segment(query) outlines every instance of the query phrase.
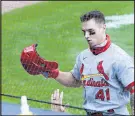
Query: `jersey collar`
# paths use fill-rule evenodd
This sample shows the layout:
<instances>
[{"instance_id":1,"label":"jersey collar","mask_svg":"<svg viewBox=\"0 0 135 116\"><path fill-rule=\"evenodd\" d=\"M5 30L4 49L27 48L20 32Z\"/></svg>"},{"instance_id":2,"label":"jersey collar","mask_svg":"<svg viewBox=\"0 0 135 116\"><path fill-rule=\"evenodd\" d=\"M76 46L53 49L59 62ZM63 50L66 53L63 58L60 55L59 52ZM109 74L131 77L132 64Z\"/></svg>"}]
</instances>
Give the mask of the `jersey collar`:
<instances>
[{"instance_id":1,"label":"jersey collar","mask_svg":"<svg viewBox=\"0 0 135 116\"><path fill-rule=\"evenodd\" d=\"M91 52L95 55L97 55L101 53L106 51L109 47L111 44L110 36L107 34L106 35L107 42L105 46L101 47L90 48Z\"/></svg>"}]
</instances>

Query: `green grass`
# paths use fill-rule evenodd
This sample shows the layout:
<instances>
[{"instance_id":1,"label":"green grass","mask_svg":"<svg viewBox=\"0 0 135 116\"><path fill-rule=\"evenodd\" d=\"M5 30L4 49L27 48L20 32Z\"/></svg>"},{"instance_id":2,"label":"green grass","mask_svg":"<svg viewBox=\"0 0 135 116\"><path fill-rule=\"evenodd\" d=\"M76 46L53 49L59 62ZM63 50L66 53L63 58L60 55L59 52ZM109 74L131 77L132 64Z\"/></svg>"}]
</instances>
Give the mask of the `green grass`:
<instances>
[{"instance_id":1,"label":"green grass","mask_svg":"<svg viewBox=\"0 0 135 116\"><path fill-rule=\"evenodd\" d=\"M47 59L57 61L59 64L60 70L64 71L68 71L72 69L74 65L76 56L83 49L87 48L87 44L84 40L83 35L81 31L81 26L79 18L82 14L91 10L95 9L100 10L105 13L106 16L111 15L118 14L133 13L134 8L133 7L133 2L106 2L97 2L99 1L93 2L79 2L53 2L39 3L36 5L26 7L22 9L17 9L11 12L2 15L2 93L20 96L25 95L30 98L41 100L50 101L50 97L53 91L58 88L62 91L64 91L64 104L68 103L74 106L82 107L83 100L82 93L83 88L68 88L61 85L59 83L52 79L45 80L42 76L31 76L25 72L20 63L20 55L23 48L30 45L34 43L38 43L39 45L37 48L37 50L41 56ZM107 32L111 37L112 41L121 47L126 51L132 56L134 52L133 47L134 49L134 42L133 25L129 25L127 26L123 26L119 29L108 29ZM50 105L31 102L29 102L31 107L37 107L46 109L50 109ZM85 114L85 112L83 111L71 109L67 109L67 112L74 114ZM5 97L2 97L2 100L15 103L20 103L20 101L18 100ZM129 111L131 109L128 107Z\"/></svg>"}]
</instances>

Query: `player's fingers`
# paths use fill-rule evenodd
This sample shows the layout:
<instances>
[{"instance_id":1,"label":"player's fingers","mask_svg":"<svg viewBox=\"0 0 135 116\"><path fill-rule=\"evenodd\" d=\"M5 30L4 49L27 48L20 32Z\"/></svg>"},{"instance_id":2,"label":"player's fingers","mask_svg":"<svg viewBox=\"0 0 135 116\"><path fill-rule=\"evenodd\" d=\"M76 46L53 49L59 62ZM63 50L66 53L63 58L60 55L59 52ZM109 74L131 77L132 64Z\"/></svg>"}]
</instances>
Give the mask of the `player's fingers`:
<instances>
[{"instance_id":1,"label":"player's fingers","mask_svg":"<svg viewBox=\"0 0 135 116\"><path fill-rule=\"evenodd\" d=\"M53 96L53 101L54 105L53 106L55 110L57 106L57 105L54 104L57 103L56 98L56 91L55 89Z\"/></svg>"},{"instance_id":2,"label":"player's fingers","mask_svg":"<svg viewBox=\"0 0 135 116\"><path fill-rule=\"evenodd\" d=\"M59 95L59 90L58 88L55 92L56 96L55 94L56 99L55 97L56 100L55 101L56 104L59 104L59 98L60 100ZM60 106L59 105L55 105L55 108L58 109L59 109Z\"/></svg>"},{"instance_id":3,"label":"player's fingers","mask_svg":"<svg viewBox=\"0 0 135 116\"><path fill-rule=\"evenodd\" d=\"M60 104L60 100L59 89L57 89L56 92L56 103L59 104ZM57 107L55 108L60 109L60 106L58 105L55 106Z\"/></svg>"},{"instance_id":4,"label":"player's fingers","mask_svg":"<svg viewBox=\"0 0 135 116\"><path fill-rule=\"evenodd\" d=\"M63 90L60 94L60 104L62 105L63 97ZM60 108L63 112L64 111L64 107L62 106L61 105Z\"/></svg>"},{"instance_id":5,"label":"player's fingers","mask_svg":"<svg viewBox=\"0 0 135 116\"><path fill-rule=\"evenodd\" d=\"M53 100L56 100L56 91L55 89L53 96Z\"/></svg>"},{"instance_id":6,"label":"player's fingers","mask_svg":"<svg viewBox=\"0 0 135 116\"><path fill-rule=\"evenodd\" d=\"M57 89L56 92L56 100L58 100L57 103L59 100L59 89Z\"/></svg>"},{"instance_id":7,"label":"player's fingers","mask_svg":"<svg viewBox=\"0 0 135 116\"><path fill-rule=\"evenodd\" d=\"M62 106L63 96L63 90L60 94L60 103Z\"/></svg>"}]
</instances>

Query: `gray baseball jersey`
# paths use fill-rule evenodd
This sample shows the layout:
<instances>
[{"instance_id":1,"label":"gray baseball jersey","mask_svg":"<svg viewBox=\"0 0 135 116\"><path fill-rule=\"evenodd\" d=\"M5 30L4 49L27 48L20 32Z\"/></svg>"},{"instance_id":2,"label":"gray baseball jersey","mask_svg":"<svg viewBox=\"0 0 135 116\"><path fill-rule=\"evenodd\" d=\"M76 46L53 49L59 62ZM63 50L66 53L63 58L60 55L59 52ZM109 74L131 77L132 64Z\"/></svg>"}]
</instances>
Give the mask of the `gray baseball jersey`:
<instances>
[{"instance_id":1,"label":"gray baseball jersey","mask_svg":"<svg viewBox=\"0 0 135 116\"><path fill-rule=\"evenodd\" d=\"M83 51L78 55L76 59L76 63L72 71L71 72L73 75L77 80L81 80L84 88L84 95L83 93L84 98L84 102L83 107L89 112L94 112L101 111L106 114L108 114L108 111L113 110L113 114L129 115L126 105L130 100L130 92L125 89L130 87L128 86L133 86L134 84L134 65L133 60L126 52L116 45L112 43L111 43L110 47L104 52L101 53L97 55L95 55L91 52L89 48Z\"/></svg>"}]
</instances>

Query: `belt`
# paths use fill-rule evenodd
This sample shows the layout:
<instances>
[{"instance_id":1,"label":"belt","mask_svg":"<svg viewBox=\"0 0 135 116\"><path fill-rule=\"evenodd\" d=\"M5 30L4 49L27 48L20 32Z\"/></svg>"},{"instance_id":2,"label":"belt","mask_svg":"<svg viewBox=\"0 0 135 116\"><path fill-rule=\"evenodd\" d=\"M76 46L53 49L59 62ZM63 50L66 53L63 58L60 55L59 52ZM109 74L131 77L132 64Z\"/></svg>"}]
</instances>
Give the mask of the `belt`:
<instances>
[{"instance_id":1,"label":"belt","mask_svg":"<svg viewBox=\"0 0 135 116\"><path fill-rule=\"evenodd\" d=\"M102 112L98 112L94 113L87 112L87 116L103 116L103 113Z\"/></svg>"},{"instance_id":2,"label":"belt","mask_svg":"<svg viewBox=\"0 0 135 116\"><path fill-rule=\"evenodd\" d=\"M101 112L97 112L93 113L85 111L87 112L87 116L103 116L103 113ZM109 113L113 113L115 111L112 109L106 111Z\"/></svg>"}]
</instances>

